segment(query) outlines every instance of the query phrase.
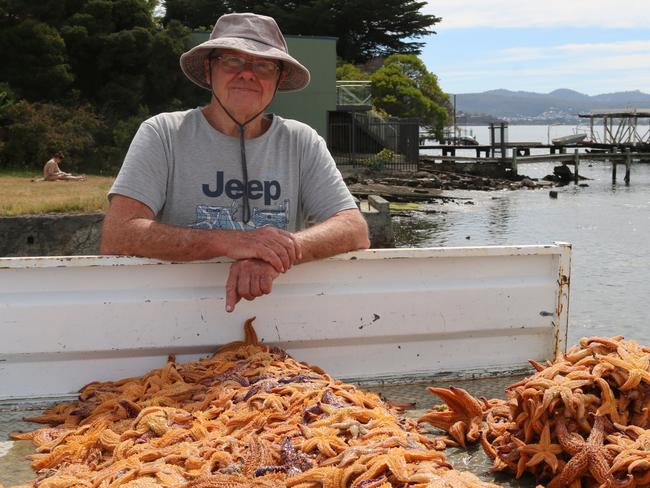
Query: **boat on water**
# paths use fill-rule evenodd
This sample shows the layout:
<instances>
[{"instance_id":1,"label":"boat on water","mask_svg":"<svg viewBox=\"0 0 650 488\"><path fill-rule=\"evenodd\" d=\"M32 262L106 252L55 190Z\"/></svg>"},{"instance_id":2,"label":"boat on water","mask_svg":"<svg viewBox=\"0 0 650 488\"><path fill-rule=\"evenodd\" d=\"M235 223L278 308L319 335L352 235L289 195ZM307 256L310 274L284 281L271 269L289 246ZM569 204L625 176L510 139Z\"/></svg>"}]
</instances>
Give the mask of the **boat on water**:
<instances>
[{"instance_id":1,"label":"boat on water","mask_svg":"<svg viewBox=\"0 0 650 488\"><path fill-rule=\"evenodd\" d=\"M446 127L443 132L443 144L458 146L472 146L479 145L479 143L472 131L455 126L453 127Z\"/></svg>"},{"instance_id":2,"label":"boat on water","mask_svg":"<svg viewBox=\"0 0 650 488\"><path fill-rule=\"evenodd\" d=\"M572 145L577 144L583 142L586 138L588 134L573 134L552 139L552 145Z\"/></svg>"},{"instance_id":3,"label":"boat on water","mask_svg":"<svg viewBox=\"0 0 650 488\"><path fill-rule=\"evenodd\" d=\"M475 146L480 144L479 143L474 136L461 136L455 139L455 145Z\"/></svg>"}]
</instances>

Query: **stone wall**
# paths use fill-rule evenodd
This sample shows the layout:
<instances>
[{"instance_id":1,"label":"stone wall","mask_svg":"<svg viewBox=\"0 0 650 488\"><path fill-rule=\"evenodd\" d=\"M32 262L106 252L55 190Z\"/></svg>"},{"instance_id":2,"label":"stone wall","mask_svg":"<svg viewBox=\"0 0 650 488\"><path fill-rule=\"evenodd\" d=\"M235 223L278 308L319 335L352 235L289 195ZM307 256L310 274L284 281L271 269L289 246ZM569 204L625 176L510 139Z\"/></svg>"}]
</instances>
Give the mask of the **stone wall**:
<instances>
[{"instance_id":1,"label":"stone wall","mask_svg":"<svg viewBox=\"0 0 650 488\"><path fill-rule=\"evenodd\" d=\"M12 217L0 217L0 256L5 257L81 255L99 255L99 243L104 215L99 213L69 215L65 214L52 214Z\"/></svg>"},{"instance_id":2,"label":"stone wall","mask_svg":"<svg viewBox=\"0 0 650 488\"><path fill-rule=\"evenodd\" d=\"M88 214L52 214L12 217L0 217L0 257L51 256L78 255L99 255L99 245L104 214L100 213ZM393 236L388 203L379 198L376 203L362 210L369 226L372 247L393 247Z\"/></svg>"},{"instance_id":3,"label":"stone wall","mask_svg":"<svg viewBox=\"0 0 650 488\"><path fill-rule=\"evenodd\" d=\"M369 195L367 201L362 202L360 208L365 218L368 225L371 248L394 248L394 236L389 206L389 202L380 196L374 195Z\"/></svg>"}]
</instances>

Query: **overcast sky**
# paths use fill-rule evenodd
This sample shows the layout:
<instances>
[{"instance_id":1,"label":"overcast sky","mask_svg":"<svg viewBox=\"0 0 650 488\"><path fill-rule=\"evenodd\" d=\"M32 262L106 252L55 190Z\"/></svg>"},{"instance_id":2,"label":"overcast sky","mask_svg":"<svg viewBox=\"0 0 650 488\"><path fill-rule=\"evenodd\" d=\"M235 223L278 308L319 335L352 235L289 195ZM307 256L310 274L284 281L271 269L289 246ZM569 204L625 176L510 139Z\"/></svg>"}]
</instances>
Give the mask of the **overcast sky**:
<instances>
[{"instance_id":1,"label":"overcast sky","mask_svg":"<svg viewBox=\"0 0 650 488\"><path fill-rule=\"evenodd\" d=\"M650 94L650 0L431 0L422 11L444 18L434 28L438 34L424 38L425 46L421 56L430 71L438 75L442 89L449 93L479 92L492 89L502 88L546 93L558 88L570 88L590 95L620 91L637 90Z\"/></svg>"}]
</instances>

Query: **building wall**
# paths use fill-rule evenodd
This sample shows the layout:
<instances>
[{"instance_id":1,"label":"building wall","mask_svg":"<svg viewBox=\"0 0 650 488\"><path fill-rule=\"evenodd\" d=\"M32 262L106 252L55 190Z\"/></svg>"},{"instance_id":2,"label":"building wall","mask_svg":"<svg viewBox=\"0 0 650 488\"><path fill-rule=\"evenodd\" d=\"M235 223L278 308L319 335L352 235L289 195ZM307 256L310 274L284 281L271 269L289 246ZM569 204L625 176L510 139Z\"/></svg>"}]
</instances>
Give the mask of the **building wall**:
<instances>
[{"instance_id":1,"label":"building wall","mask_svg":"<svg viewBox=\"0 0 650 488\"><path fill-rule=\"evenodd\" d=\"M299 120L313 127L323 138L327 138L327 122L328 112L336 110L336 38L326 37L296 36L286 36L290 54L305 66L311 72L311 81L309 86L302 91L286 93L278 93L268 110L283 117Z\"/></svg>"}]
</instances>

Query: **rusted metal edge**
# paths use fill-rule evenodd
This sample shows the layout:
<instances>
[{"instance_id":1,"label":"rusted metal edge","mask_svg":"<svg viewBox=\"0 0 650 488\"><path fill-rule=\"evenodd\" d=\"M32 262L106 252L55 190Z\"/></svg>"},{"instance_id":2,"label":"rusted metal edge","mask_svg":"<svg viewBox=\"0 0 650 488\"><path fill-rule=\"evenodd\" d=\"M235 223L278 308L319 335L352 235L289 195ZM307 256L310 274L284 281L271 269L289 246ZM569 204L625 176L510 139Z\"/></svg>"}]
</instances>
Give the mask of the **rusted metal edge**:
<instances>
[{"instance_id":1,"label":"rusted metal edge","mask_svg":"<svg viewBox=\"0 0 650 488\"><path fill-rule=\"evenodd\" d=\"M567 343L568 327L569 302L571 274L571 257L572 245L568 243L556 243L562 250L559 256L557 285L556 311L553 319L554 331L554 355L556 359L562 354L566 352Z\"/></svg>"},{"instance_id":2,"label":"rusted metal edge","mask_svg":"<svg viewBox=\"0 0 650 488\"><path fill-rule=\"evenodd\" d=\"M443 382L450 381L455 382L493 378L516 376L523 376L533 374L534 370L527 362L506 367L490 368L485 368L473 370L455 371L446 371L434 373L410 373L406 375L386 375L372 378L354 377L342 377L337 379L364 387L392 385L400 385L431 382Z\"/></svg>"}]
</instances>

